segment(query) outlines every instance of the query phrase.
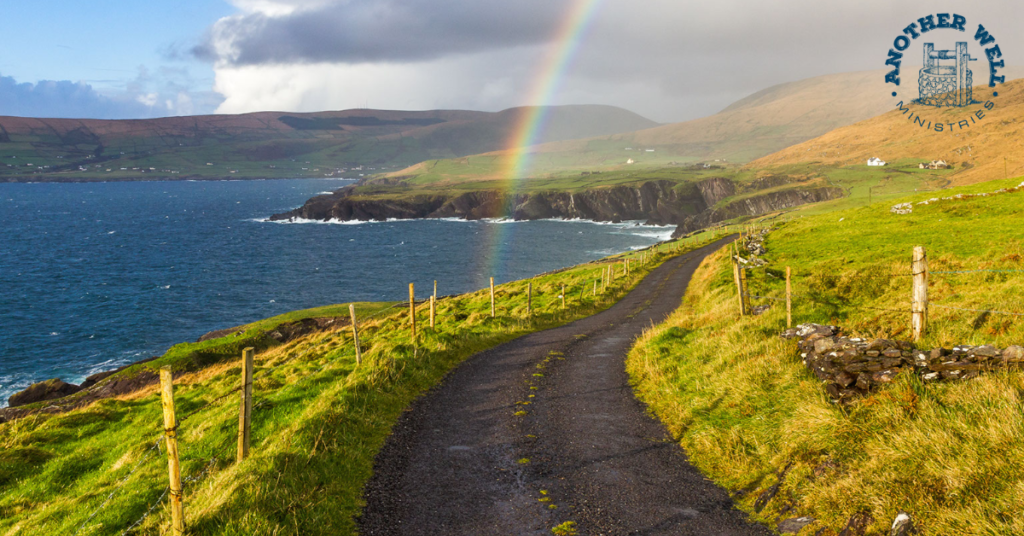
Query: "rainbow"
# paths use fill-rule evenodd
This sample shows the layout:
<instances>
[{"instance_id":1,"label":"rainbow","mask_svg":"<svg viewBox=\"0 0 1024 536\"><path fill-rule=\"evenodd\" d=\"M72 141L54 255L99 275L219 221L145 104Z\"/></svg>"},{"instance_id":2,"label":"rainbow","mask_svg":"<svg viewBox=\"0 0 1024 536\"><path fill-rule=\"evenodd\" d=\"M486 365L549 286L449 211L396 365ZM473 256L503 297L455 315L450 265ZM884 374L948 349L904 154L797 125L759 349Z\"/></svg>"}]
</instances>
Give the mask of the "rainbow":
<instances>
[{"instance_id":1,"label":"rainbow","mask_svg":"<svg viewBox=\"0 0 1024 536\"><path fill-rule=\"evenodd\" d=\"M548 107L558 92L596 13L604 0L573 0L573 4L555 33L554 44L538 70L528 94L527 107L516 126L506 146L506 154L501 167L501 179L504 189L511 193L516 191L520 180L526 178L531 171L533 156L529 148L537 143L546 126L548 117ZM506 246L511 242L513 225L491 225L489 245L485 246L486 258L490 274L495 274L495 269L503 265L503 254Z\"/></svg>"},{"instance_id":2,"label":"rainbow","mask_svg":"<svg viewBox=\"0 0 1024 536\"><path fill-rule=\"evenodd\" d=\"M512 155L503 174L507 180L515 181L525 178L530 170L532 159L529 147L536 144L544 130L548 119L547 106L553 101L580 46L594 16L603 0L576 0L570 11L558 29L555 50L546 58L532 86L528 102L530 106L515 129L508 145Z\"/></svg>"}]
</instances>

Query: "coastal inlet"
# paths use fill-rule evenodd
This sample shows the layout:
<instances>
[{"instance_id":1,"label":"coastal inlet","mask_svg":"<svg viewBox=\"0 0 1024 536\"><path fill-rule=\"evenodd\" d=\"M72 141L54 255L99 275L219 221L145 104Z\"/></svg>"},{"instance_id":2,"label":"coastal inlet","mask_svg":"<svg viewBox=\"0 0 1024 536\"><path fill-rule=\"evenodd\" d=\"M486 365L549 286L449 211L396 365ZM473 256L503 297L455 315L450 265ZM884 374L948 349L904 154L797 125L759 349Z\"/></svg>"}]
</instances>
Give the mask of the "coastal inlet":
<instances>
[{"instance_id":1,"label":"coastal inlet","mask_svg":"<svg viewBox=\"0 0 1024 536\"><path fill-rule=\"evenodd\" d=\"M205 333L304 308L350 301L388 301L406 298L408 282L426 290L437 280L440 295L483 289L492 275L499 282L514 280L668 239L674 227L652 227L629 221L616 224L597 224L580 221L493 222L489 221L408 221L372 223L292 224L267 222L268 216L299 206L310 196L339 189L353 181L292 179L288 180L63 184L0 184L0 286L0 326L0 405L5 405L9 396L33 383L58 378L78 385L89 375L160 354L175 343L195 340Z\"/></svg>"}]
</instances>

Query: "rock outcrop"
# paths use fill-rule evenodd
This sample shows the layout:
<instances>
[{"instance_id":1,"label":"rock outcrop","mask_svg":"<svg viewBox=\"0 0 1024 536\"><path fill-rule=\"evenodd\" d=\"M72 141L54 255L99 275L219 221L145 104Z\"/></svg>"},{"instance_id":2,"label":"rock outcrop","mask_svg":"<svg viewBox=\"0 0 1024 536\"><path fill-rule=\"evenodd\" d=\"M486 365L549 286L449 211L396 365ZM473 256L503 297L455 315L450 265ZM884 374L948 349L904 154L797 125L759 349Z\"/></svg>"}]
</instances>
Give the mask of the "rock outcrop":
<instances>
[{"instance_id":1,"label":"rock outcrop","mask_svg":"<svg viewBox=\"0 0 1024 536\"><path fill-rule=\"evenodd\" d=\"M358 193L355 186L346 187L331 194L313 197L298 209L270 217L275 221L291 219L383 221L389 219L449 218L477 219L507 217L517 220L559 219L586 219L600 221L645 220L652 224L672 224L707 209L723 191L730 191L731 182L725 179L711 179L695 185L681 185L672 181L649 181L637 186L618 186L574 192L561 191L518 193L490 190L455 193L423 194L400 197L365 195ZM720 185L723 180L730 186Z\"/></svg>"},{"instance_id":2,"label":"rock outcrop","mask_svg":"<svg viewBox=\"0 0 1024 536\"><path fill-rule=\"evenodd\" d=\"M57 399L73 394L81 390L81 387L64 382L59 379L56 378L33 384L24 390L10 396L8 402L9 407L16 407L38 402Z\"/></svg>"},{"instance_id":3,"label":"rock outcrop","mask_svg":"<svg viewBox=\"0 0 1024 536\"><path fill-rule=\"evenodd\" d=\"M798 187L756 195L719 207L721 203L738 193L737 185L727 178L710 178L696 183L683 183L667 180L653 180L634 185L593 188L577 192L551 191L516 193L497 190L401 195L404 185L392 184L387 191L397 195L366 194L355 185L309 199L302 207L270 217L274 221L295 220L384 221L390 219L461 218L470 220L504 217L520 220L553 219L583 219L601 221L645 220L650 225L680 225L675 234L680 235L738 216L752 216L842 196L842 189L821 187L807 189ZM745 192L782 185L777 178L743 185Z\"/></svg>"},{"instance_id":4,"label":"rock outcrop","mask_svg":"<svg viewBox=\"0 0 1024 536\"><path fill-rule=\"evenodd\" d=\"M723 206L703 211L680 222L672 237L679 237L692 232L709 227L716 223L744 216L755 216L788 209L803 205L836 199L843 196L844 192L841 188L829 187L817 187L813 188L795 188L755 195L727 203Z\"/></svg>"}]
</instances>

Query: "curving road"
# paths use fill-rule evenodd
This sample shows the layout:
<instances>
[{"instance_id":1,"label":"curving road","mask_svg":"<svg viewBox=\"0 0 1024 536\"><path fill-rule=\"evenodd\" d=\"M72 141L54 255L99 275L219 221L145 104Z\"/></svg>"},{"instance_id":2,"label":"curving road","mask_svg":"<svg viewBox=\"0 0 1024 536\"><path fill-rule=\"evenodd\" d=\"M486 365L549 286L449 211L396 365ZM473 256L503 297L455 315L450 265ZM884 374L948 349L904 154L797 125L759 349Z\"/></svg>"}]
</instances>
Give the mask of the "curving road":
<instances>
[{"instance_id":1,"label":"curving road","mask_svg":"<svg viewBox=\"0 0 1024 536\"><path fill-rule=\"evenodd\" d=\"M641 330L664 320L679 304L694 271L705 257L730 241L731 237L668 261L656 269L620 302L604 312L561 327L527 335L471 357L405 413L375 461L374 475L365 491L366 504L360 522L362 535L471 535L475 536L552 535L552 527L571 520L581 535L770 535L769 529L749 523L743 513L735 509L726 491L707 480L688 461L684 452L633 396L624 367L624 358Z\"/></svg>"}]
</instances>

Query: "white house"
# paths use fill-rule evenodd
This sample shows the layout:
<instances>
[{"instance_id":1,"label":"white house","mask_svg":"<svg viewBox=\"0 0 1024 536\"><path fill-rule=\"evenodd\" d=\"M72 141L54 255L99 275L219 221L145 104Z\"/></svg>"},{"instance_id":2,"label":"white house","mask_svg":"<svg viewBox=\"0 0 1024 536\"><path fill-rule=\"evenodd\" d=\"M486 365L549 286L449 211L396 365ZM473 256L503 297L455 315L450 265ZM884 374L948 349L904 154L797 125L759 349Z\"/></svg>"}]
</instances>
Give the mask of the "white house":
<instances>
[{"instance_id":1,"label":"white house","mask_svg":"<svg viewBox=\"0 0 1024 536\"><path fill-rule=\"evenodd\" d=\"M885 166L886 162L876 157L871 158L867 160L867 165L870 166Z\"/></svg>"},{"instance_id":2,"label":"white house","mask_svg":"<svg viewBox=\"0 0 1024 536\"><path fill-rule=\"evenodd\" d=\"M627 166L629 164L634 164L634 160L631 158L629 158L626 162Z\"/></svg>"}]
</instances>

